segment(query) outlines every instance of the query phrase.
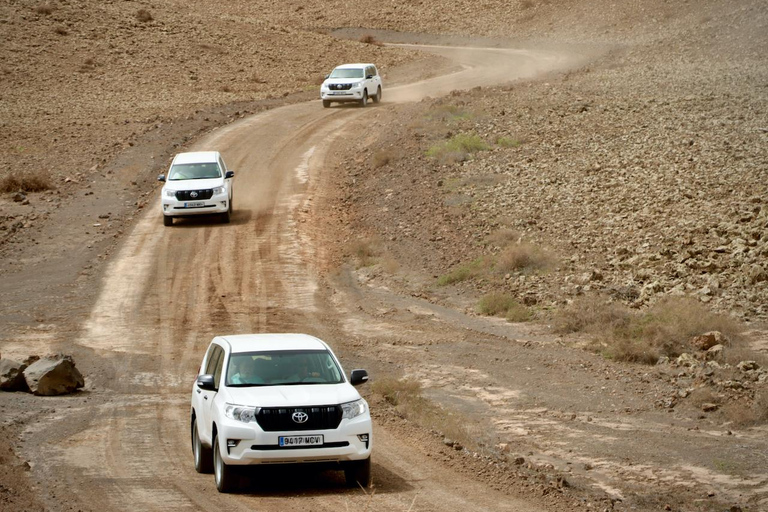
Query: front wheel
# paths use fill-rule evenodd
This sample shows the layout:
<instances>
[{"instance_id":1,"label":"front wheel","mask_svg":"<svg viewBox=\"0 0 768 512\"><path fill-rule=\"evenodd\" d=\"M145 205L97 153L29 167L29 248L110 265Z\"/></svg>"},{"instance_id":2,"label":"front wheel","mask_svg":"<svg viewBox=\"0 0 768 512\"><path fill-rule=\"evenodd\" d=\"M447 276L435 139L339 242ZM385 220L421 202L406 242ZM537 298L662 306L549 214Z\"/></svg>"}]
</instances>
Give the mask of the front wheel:
<instances>
[{"instance_id":1,"label":"front wheel","mask_svg":"<svg viewBox=\"0 0 768 512\"><path fill-rule=\"evenodd\" d=\"M373 98L374 103L378 103L381 101L382 93L382 92L380 85L377 89L377 94Z\"/></svg>"},{"instance_id":2,"label":"front wheel","mask_svg":"<svg viewBox=\"0 0 768 512\"><path fill-rule=\"evenodd\" d=\"M199 436L196 418L192 423L191 431L195 470L199 473L211 473L213 470L213 456L212 449L202 445Z\"/></svg>"},{"instance_id":3,"label":"front wheel","mask_svg":"<svg viewBox=\"0 0 768 512\"><path fill-rule=\"evenodd\" d=\"M368 101L368 95L367 90L365 90L362 97L359 101L359 105L360 107L364 107L367 105Z\"/></svg>"},{"instance_id":4,"label":"front wheel","mask_svg":"<svg viewBox=\"0 0 768 512\"><path fill-rule=\"evenodd\" d=\"M367 459L359 461L349 462L344 470L347 485L351 487L357 487L358 485L364 488L369 488L372 482L371 479L371 460L369 456Z\"/></svg>"},{"instance_id":5,"label":"front wheel","mask_svg":"<svg viewBox=\"0 0 768 512\"><path fill-rule=\"evenodd\" d=\"M217 490L222 493L230 493L235 489L236 481L236 476L234 473L234 469L223 461L221 454L221 449L224 447L219 446L219 439L217 434L213 440L213 449L214 473Z\"/></svg>"},{"instance_id":6,"label":"front wheel","mask_svg":"<svg viewBox=\"0 0 768 512\"><path fill-rule=\"evenodd\" d=\"M163 222L164 226L172 226L173 224L173 217L169 216L163 215Z\"/></svg>"},{"instance_id":7,"label":"front wheel","mask_svg":"<svg viewBox=\"0 0 768 512\"><path fill-rule=\"evenodd\" d=\"M324 108L329 108L331 104L332 103L328 100L322 100L322 104Z\"/></svg>"}]
</instances>

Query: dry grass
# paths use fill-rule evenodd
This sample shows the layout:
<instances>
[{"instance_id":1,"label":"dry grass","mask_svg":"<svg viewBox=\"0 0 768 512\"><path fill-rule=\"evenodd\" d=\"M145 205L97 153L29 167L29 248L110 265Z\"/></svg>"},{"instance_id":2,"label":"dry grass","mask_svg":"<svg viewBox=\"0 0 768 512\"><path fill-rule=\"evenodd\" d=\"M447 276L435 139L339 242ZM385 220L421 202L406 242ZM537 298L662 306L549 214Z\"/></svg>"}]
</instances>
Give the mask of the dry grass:
<instances>
[{"instance_id":1,"label":"dry grass","mask_svg":"<svg viewBox=\"0 0 768 512\"><path fill-rule=\"evenodd\" d=\"M21 192L37 192L49 190L54 188L52 180L49 174L42 171L38 171L24 175L7 175L0 180L0 192L4 193Z\"/></svg>"},{"instance_id":2,"label":"dry grass","mask_svg":"<svg viewBox=\"0 0 768 512\"><path fill-rule=\"evenodd\" d=\"M515 303L515 304L508 308L505 315L505 319L509 322L526 322L532 319L533 315L530 309L519 303Z\"/></svg>"},{"instance_id":3,"label":"dry grass","mask_svg":"<svg viewBox=\"0 0 768 512\"><path fill-rule=\"evenodd\" d=\"M556 314L553 320L556 331L562 333L584 333L592 335L595 341L593 346L607 357L623 361L654 364L660 356L677 357L682 353L691 350L689 343L692 337L711 331L720 331L731 341L731 348L743 347L743 340L740 333L744 329L739 322L725 315L713 313L696 300L683 297L671 297L661 301L646 311L637 312L619 304L609 302L597 296L588 296L580 299Z\"/></svg>"},{"instance_id":4,"label":"dry grass","mask_svg":"<svg viewBox=\"0 0 768 512\"><path fill-rule=\"evenodd\" d=\"M517 303L512 296L498 292L493 292L483 296L480 300L477 307L477 311L481 314L489 316L505 315L509 309L517 305Z\"/></svg>"},{"instance_id":5,"label":"dry grass","mask_svg":"<svg viewBox=\"0 0 768 512\"><path fill-rule=\"evenodd\" d=\"M511 243L517 243L520 239L521 236L519 232L512 229L504 228L493 233L487 237L486 242L491 245L498 247L503 247L508 245Z\"/></svg>"},{"instance_id":6,"label":"dry grass","mask_svg":"<svg viewBox=\"0 0 768 512\"><path fill-rule=\"evenodd\" d=\"M426 155L431 158L436 158L439 162L451 164L467 160L471 154L490 149L488 145L479 135L471 133L461 133L453 136L447 141L434 145L427 150Z\"/></svg>"},{"instance_id":7,"label":"dry grass","mask_svg":"<svg viewBox=\"0 0 768 512\"><path fill-rule=\"evenodd\" d=\"M52 5L48 4L41 4L34 9L37 14L48 15L52 14L54 8Z\"/></svg>"},{"instance_id":8,"label":"dry grass","mask_svg":"<svg viewBox=\"0 0 768 512\"><path fill-rule=\"evenodd\" d=\"M444 286L460 282L486 273L490 267L489 262L484 258L479 258L468 263L458 266L445 275L439 277L437 283L440 286Z\"/></svg>"},{"instance_id":9,"label":"dry grass","mask_svg":"<svg viewBox=\"0 0 768 512\"><path fill-rule=\"evenodd\" d=\"M428 121L435 122L442 124L469 119L473 117L472 113L458 106L450 104L443 104L429 110L425 116Z\"/></svg>"},{"instance_id":10,"label":"dry grass","mask_svg":"<svg viewBox=\"0 0 768 512\"><path fill-rule=\"evenodd\" d=\"M505 148L518 147L521 145L521 141L507 137L501 136L496 139L495 144L500 147Z\"/></svg>"},{"instance_id":11,"label":"dry grass","mask_svg":"<svg viewBox=\"0 0 768 512\"><path fill-rule=\"evenodd\" d=\"M372 160L372 164L374 168L379 168L384 166L392 162L396 159L396 152L389 148L385 149L380 149L376 151L373 155Z\"/></svg>"},{"instance_id":12,"label":"dry grass","mask_svg":"<svg viewBox=\"0 0 768 512\"><path fill-rule=\"evenodd\" d=\"M423 397L421 383L411 379L399 379L389 377L372 381L372 391L381 396L396 409L401 416L410 420L427 429L438 431L444 436L469 448L478 449L477 440L484 435L480 432L471 432L472 423L467 418L455 413L443 409Z\"/></svg>"},{"instance_id":13,"label":"dry grass","mask_svg":"<svg viewBox=\"0 0 768 512\"><path fill-rule=\"evenodd\" d=\"M135 16L138 21L144 23L148 22L153 21L153 17L152 15L148 10L144 9L140 9L136 12Z\"/></svg>"},{"instance_id":14,"label":"dry grass","mask_svg":"<svg viewBox=\"0 0 768 512\"><path fill-rule=\"evenodd\" d=\"M56 34L64 36L68 35L68 31L63 27L59 26L61 27L58 27L54 30Z\"/></svg>"},{"instance_id":15,"label":"dry grass","mask_svg":"<svg viewBox=\"0 0 768 512\"><path fill-rule=\"evenodd\" d=\"M374 238L367 238L352 242L350 250L352 255L355 259L357 264L357 268L368 267L376 264L381 251L380 250L380 243L378 239Z\"/></svg>"},{"instance_id":16,"label":"dry grass","mask_svg":"<svg viewBox=\"0 0 768 512\"><path fill-rule=\"evenodd\" d=\"M496 259L496 269L501 272L526 271L547 269L553 265L555 261L554 257L547 252L540 248L531 244L522 242L509 245L503 249Z\"/></svg>"},{"instance_id":17,"label":"dry grass","mask_svg":"<svg viewBox=\"0 0 768 512\"><path fill-rule=\"evenodd\" d=\"M362 43L366 44L370 44L378 46L383 46L382 42L377 41L375 37L372 35L368 34L363 36L358 40Z\"/></svg>"}]
</instances>

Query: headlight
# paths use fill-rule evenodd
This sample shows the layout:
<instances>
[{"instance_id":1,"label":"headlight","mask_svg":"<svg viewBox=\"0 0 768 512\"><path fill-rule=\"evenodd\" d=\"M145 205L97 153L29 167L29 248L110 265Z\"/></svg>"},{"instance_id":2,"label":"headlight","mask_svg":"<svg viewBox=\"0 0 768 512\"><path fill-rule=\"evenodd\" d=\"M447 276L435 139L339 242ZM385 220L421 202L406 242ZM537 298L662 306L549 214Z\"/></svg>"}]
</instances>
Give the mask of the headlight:
<instances>
[{"instance_id":1,"label":"headlight","mask_svg":"<svg viewBox=\"0 0 768 512\"><path fill-rule=\"evenodd\" d=\"M176 195L176 191L174 190L170 190L166 189L165 191L165 195L168 197L175 197Z\"/></svg>"},{"instance_id":2,"label":"headlight","mask_svg":"<svg viewBox=\"0 0 768 512\"><path fill-rule=\"evenodd\" d=\"M256 416L259 411L259 408L230 404L226 404L225 411L225 416L231 419L243 422L256 422Z\"/></svg>"},{"instance_id":3,"label":"headlight","mask_svg":"<svg viewBox=\"0 0 768 512\"><path fill-rule=\"evenodd\" d=\"M367 404L365 400L361 398L361 399L355 401L342 404L341 405L343 412L342 419L352 419L360 415L364 414L367 410Z\"/></svg>"},{"instance_id":4,"label":"headlight","mask_svg":"<svg viewBox=\"0 0 768 512\"><path fill-rule=\"evenodd\" d=\"M358 83L354 83L352 86L353 89L358 89L362 87L363 83L361 82L356 82Z\"/></svg>"},{"instance_id":5,"label":"headlight","mask_svg":"<svg viewBox=\"0 0 768 512\"><path fill-rule=\"evenodd\" d=\"M212 190L213 195L217 195L225 193L225 188L223 187L217 187L213 189Z\"/></svg>"}]
</instances>

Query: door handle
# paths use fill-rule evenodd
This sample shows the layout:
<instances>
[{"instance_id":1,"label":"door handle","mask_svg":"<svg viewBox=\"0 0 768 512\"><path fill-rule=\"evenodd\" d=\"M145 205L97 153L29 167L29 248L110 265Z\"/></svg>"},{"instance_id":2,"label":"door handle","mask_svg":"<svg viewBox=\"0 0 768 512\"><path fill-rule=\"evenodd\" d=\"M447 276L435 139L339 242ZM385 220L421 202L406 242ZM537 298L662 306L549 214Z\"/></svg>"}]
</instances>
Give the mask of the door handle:
<instances>
[{"instance_id":1,"label":"door handle","mask_svg":"<svg viewBox=\"0 0 768 512\"><path fill-rule=\"evenodd\" d=\"M204 398L204 400L208 400L208 396L206 395L202 398Z\"/></svg>"}]
</instances>

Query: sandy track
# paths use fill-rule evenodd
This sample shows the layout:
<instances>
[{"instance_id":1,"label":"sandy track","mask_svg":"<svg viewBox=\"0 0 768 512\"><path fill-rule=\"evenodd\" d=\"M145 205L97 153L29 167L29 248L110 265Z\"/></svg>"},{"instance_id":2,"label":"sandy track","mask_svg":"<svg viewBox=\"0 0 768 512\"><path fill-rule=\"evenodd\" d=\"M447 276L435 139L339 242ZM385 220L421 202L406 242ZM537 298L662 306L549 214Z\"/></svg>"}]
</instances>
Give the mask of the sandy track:
<instances>
[{"instance_id":1,"label":"sandy track","mask_svg":"<svg viewBox=\"0 0 768 512\"><path fill-rule=\"evenodd\" d=\"M312 268L315 250L297 224L298 214L309 210L313 180L317 180L336 136L354 137L344 127L365 116L375 116L376 109L341 108L323 109L315 101L269 111L215 131L190 149L217 148L236 172L234 221L227 226L210 219L180 220L171 228L163 228L158 208L150 208L125 240L123 247L106 272L101 293L80 343L113 363L115 373L108 390L92 391L103 400L88 425L52 446L50 460L32 459L33 464L46 465L68 484L81 508L119 510L129 503L133 510L251 509L258 504L259 510L335 510L368 506L380 510L436 510L496 510L536 510L534 506L504 497L474 482L457 483L454 475L409 447L384 427L378 424L373 474L377 487L375 500L343 487L334 473L303 476L298 484L275 480L269 489L248 487L241 495L218 495L211 477L193 472L188 435L188 391L206 344L214 334L272 331L322 331L325 324L341 323L331 305L321 302ZM501 82L568 65L572 60L547 54L500 50L432 48L437 54L455 55L465 71L432 81L385 90L385 101L407 101L469 87ZM36 428L43 430L92 411L93 406L75 409Z\"/></svg>"}]
</instances>

